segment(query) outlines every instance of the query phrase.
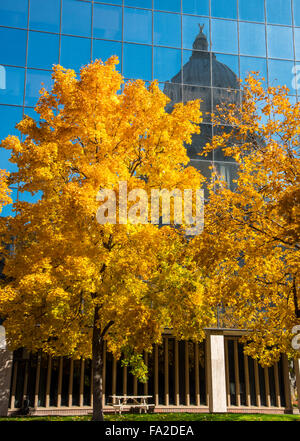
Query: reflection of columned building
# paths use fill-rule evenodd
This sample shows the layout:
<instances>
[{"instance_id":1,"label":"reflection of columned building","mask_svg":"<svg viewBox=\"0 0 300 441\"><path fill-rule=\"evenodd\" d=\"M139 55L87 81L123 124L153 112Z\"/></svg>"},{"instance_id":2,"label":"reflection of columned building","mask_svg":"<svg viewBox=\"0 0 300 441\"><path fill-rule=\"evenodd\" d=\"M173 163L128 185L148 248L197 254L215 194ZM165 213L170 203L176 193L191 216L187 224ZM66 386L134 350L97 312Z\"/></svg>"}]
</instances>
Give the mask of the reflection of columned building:
<instances>
[{"instance_id":1,"label":"reflection of columned building","mask_svg":"<svg viewBox=\"0 0 300 441\"><path fill-rule=\"evenodd\" d=\"M211 162L203 161L205 158L198 155L202 150L203 146L210 141L212 135L217 133L217 128L210 125L210 113L215 110L217 105L221 105L225 103L238 103L240 98L239 89L239 81L235 73L225 64L218 61L216 55L212 52L210 52L207 38L203 31L203 26L199 25L200 30L193 44L193 50L189 60L175 76L169 82L165 84L164 92L171 100L169 107L178 102L199 99L201 100L201 109L203 116L203 122L200 126L202 132L198 135L194 135L192 145L188 147L188 154L191 160L192 165L201 171L204 176L209 177L210 173L209 167L210 163L214 164L217 171L224 175L229 184L231 182L233 173L235 166L225 157L221 151L214 152L208 157Z\"/></svg>"}]
</instances>

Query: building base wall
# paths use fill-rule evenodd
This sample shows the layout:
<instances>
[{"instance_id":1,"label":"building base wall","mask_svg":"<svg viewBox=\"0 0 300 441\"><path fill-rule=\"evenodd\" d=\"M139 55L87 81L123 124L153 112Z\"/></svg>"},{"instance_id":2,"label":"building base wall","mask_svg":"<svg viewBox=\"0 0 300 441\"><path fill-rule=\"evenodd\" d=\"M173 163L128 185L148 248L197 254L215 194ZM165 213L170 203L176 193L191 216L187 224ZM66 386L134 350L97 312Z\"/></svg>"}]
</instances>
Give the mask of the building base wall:
<instances>
[{"instance_id":1,"label":"building base wall","mask_svg":"<svg viewBox=\"0 0 300 441\"><path fill-rule=\"evenodd\" d=\"M9 404L10 392L11 378L13 358L13 353L5 349L0 349L0 416L6 416L8 412Z\"/></svg>"}]
</instances>

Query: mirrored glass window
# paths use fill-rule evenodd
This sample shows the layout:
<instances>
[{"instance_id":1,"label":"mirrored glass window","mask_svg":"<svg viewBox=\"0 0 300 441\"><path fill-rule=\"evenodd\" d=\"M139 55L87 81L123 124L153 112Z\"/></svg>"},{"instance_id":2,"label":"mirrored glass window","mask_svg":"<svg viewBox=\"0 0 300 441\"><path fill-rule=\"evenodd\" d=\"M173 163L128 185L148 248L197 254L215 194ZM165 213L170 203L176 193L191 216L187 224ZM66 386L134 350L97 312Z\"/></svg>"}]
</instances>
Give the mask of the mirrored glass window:
<instances>
[{"instance_id":1,"label":"mirrored glass window","mask_svg":"<svg viewBox=\"0 0 300 441\"><path fill-rule=\"evenodd\" d=\"M25 104L27 106L35 107L39 98L39 92L43 87L49 91L50 91L53 83L51 76L52 72L31 69L27 69L26 81Z\"/></svg>"},{"instance_id":2,"label":"mirrored glass window","mask_svg":"<svg viewBox=\"0 0 300 441\"><path fill-rule=\"evenodd\" d=\"M122 0L106 0L102 2L97 1L94 3L107 3L117 5L122 5Z\"/></svg>"},{"instance_id":3,"label":"mirrored glass window","mask_svg":"<svg viewBox=\"0 0 300 441\"><path fill-rule=\"evenodd\" d=\"M295 92L292 87L294 76L294 64L292 61L276 60L268 60L269 85L274 86L281 85L281 86L285 85L291 90L291 94L294 94Z\"/></svg>"},{"instance_id":4,"label":"mirrored glass window","mask_svg":"<svg viewBox=\"0 0 300 441\"><path fill-rule=\"evenodd\" d=\"M119 64L117 66L117 70L121 71L122 49L122 44L118 42L114 42L102 40L93 40L93 60L98 59L102 59L100 60L105 61L113 55L117 55L119 60Z\"/></svg>"},{"instance_id":5,"label":"mirrored glass window","mask_svg":"<svg viewBox=\"0 0 300 441\"><path fill-rule=\"evenodd\" d=\"M180 12L181 10L181 1L179 0L154 0L154 9L159 10L165 11Z\"/></svg>"},{"instance_id":6,"label":"mirrored glass window","mask_svg":"<svg viewBox=\"0 0 300 441\"><path fill-rule=\"evenodd\" d=\"M0 28L0 39L1 43L0 52L0 63L4 64L20 66L25 66L26 58L26 49L27 31L23 30L14 29L6 28Z\"/></svg>"},{"instance_id":7,"label":"mirrored glass window","mask_svg":"<svg viewBox=\"0 0 300 441\"><path fill-rule=\"evenodd\" d=\"M0 0L0 25L7 26L27 28L28 8L28 0L15 0L11 1L7 0Z\"/></svg>"},{"instance_id":8,"label":"mirrored glass window","mask_svg":"<svg viewBox=\"0 0 300 441\"><path fill-rule=\"evenodd\" d=\"M239 23L240 45L240 54L245 55L262 56L266 56L265 31L265 25L252 23L241 22Z\"/></svg>"},{"instance_id":9,"label":"mirrored glass window","mask_svg":"<svg viewBox=\"0 0 300 441\"><path fill-rule=\"evenodd\" d=\"M152 50L151 46L140 45L125 43L124 46L124 50L123 73L124 77L130 79L136 79L140 78L146 80L152 80Z\"/></svg>"},{"instance_id":10,"label":"mirrored glass window","mask_svg":"<svg viewBox=\"0 0 300 441\"><path fill-rule=\"evenodd\" d=\"M237 184L233 182L233 181L237 179L238 175L237 174L238 170L238 166L236 164L225 162L214 162L214 167L217 173L224 178L229 188L233 191Z\"/></svg>"},{"instance_id":11,"label":"mirrored glass window","mask_svg":"<svg viewBox=\"0 0 300 441\"><path fill-rule=\"evenodd\" d=\"M59 33L60 25L60 0L48 0L45 2L43 2L43 7L41 7L41 0L30 0L30 8L29 25L30 29L46 31Z\"/></svg>"},{"instance_id":12,"label":"mirrored glass window","mask_svg":"<svg viewBox=\"0 0 300 441\"><path fill-rule=\"evenodd\" d=\"M161 47L154 47L154 79L157 79L159 81L170 81L179 83L181 80L181 73L180 75L181 67L181 50L176 49L172 49Z\"/></svg>"},{"instance_id":13,"label":"mirrored glass window","mask_svg":"<svg viewBox=\"0 0 300 441\"><path fill-rule=\"evenodd\" d=\"M139 43L152 44L152 12L138 9L128 8L124 8L124 40L130 42L135 42Z\"/></svg>"},{"instance_id":14,"label":"mirrored glass window","mask_svg":"<svg viewBox=\"0 0 300 441\"><path fill-rule=\"evenodd\" d=\"M217 88L213 88L213 107L215 111L217 105L220 106L225 106L229 104L239 104L240 102L240 92L237 90L226 88L227 89Z\"/></svg>"},{"instance_id":15,"label":"mirrored glass window","mask_svg":"<svg viewBox=\"0 0 300 441\"><path fill-rule=\"evenodd\" d=\"M241 20L254 21L263 22L265 21L265 17L264 0L239 0L239 19Z\"/></svg>"},{"instance_id":16,"label":"mirrored glass window","mask_svg":"<svg viewBox=\"0 0 300 441\"><path fill-rule=\"evenodd\" d=\"M202 86L211 87L211 65L210 52L205 52L193 51L183 50L183 83L188 84L198 85Z\"/></svg>"},{"instance_id":17,"label":"mirrored glass window","mask_svg":"<svg viewBox=\"0 0 300 441\"><path fill-rule=\"evenodd\" d=\"M268 56L271 58L279 58L292 59L294 58L293 49L293 39L292 28L288 27L278 26L273 26L269 25L267 28L268 52Z\"/></svg>"},{"instance_id":18,"label":"mirrored glass window","mask_svg":"<svg viewBox=\"0 0 300 441\"><path fill-rule=\"evenodd\" d=\"M266 59L262 58L246 57L241 56L240 59L240 76L243 80L252 72L259 72L259 78L263 77L267 82L267 66Z\"/></svg>"},{"instance_id":19,"label":"mirrored glass window","mask_svg":"<svg viewBox=\"0 0 300 441\"><path fill-rule=\"evenodd\" d=\"M202 1L196 0L182 0L182 9L183 13L189 14L202 15L209 15L209 0L200 0Z\"/></svg>"},{"instance_id":20,"label":"mirrored glass window","mask_svg":"<svg viewBox=\"0 0 300 441\"><path fill-rule=\"evenodd\" d=\"M69 0L62 0L62 33L73 35L83 36L87 36L87 37L91 35L91 23L92 19L91 10L91 3L79 1Z\"/></svg>"},{"instance_id":21,"label":"mirrored glass window","mask_svg":"<svg viewBox=\"0 0 300 441\"><path fill-rule=\"evenodd\" d=\"M266 6L267 22L269 23L280 24L291 25L291 16L292 18L291 9L291 0L266 0Z\"/></svg>"},{"instance_id":22,"label":"mirrored glass window","mask_svg":"<svg viewBox=\"0 0 300 441\"><path fill-rule=\"evenodd\" d=\"M4 139L9 135L19 136L20 133L15 127L16 124L21 121L22 117L22 107L11 106L1 105L0 108L0 118L1 122L0 129L0 141ZM7 169L11 171L11 169L8 169L2 162L3 156L3 152L7 150L1 148L1 168ZM12 164L9 163L11 168ZM1 94L1 88L0 91Z\"/></svg>"},{"instance_id":23,"label":"mirrored glass window","mask_svg":"<svg viewBox=\"0 0 300 441\"><path fill-rule=\"evenodd\" d=\"M237 22L233 21L213 19L212 22L212 50L215 52L238 53L237 30Z\"/></svg>"},{"instance_id":24,"label":"mirrored glass window","mask_svg":"<svg viewBox=\"0 0 300 441\"><path fill-rule=\"evenodd\" d=\"M190 164L192 166L198 170L199 170L202 175L203 176L204 176L206 180L203 185L205 199L207 199L209 195L207 189L207 185L212 182L211 181L212 173L211 167L212 165L212 161L206 160L202 160L200 156L199 159L191 159Z\"/></svg>"},{"instance_id":25,"label":"mirrored glass window","mask_svg":"<svg viewBox=\"0 0 300 441\"><path fill-rule=\"evenodd\" d=\"M219 87L223 88L226 87L235 89L239 89L239 84L238 80L239 76L239 68L238 57L233 55L215 54L216 57L213 57L212 62L212 69L213 87Z\"/></svg>"},{"instance_id":26,"label":"mirrored glass window","mask_svg":"<svg viewBox=\"0 0 300 441\"><path fill-rule=\"evenodd\" d=\"M197 99L201 100L200 106L202 113L203 122L210 122L211 118L212 106L212 98L211 100L212 89L209 87L201 87L194 85L183 85L183 101L185 102Z\"/></svg>"},{"instance_id":27,"label":"mirrored glass window","mask_svg":"<svg viewBox=\"0 0 300 441\"><path fill-rule=\"evenodd\" d=\"M231 145L235 142L233 127L231 126L214 126L213 130L214 132L214 136L222 136L222 134L231 134L231 136L228 141L227 146ZM233 158L229 156L226 156L222 148L218 147L220 148L215 149L213 152L214 161L234 162Z\"/></svg>"},{"instance_id":28,"label":"mirrored glass window","mask_svg":"<svg viewBox=\"0 0 300 441\"><path fill-rule=\"evenodd\" d=\"M96 4L94 5L93 32L93 38L99 38L121 40L122 38L122 8L116 6L112 6Z\"/></svg>"},{"instance_id":29,"label":"mirrored glass window","mask_svg":"<svg viewBox=\"0 0 300 441\"><path fill-rule=\"evenodd\" d=\"M4 66L0 66L1 81L0 88L0 103L5 104L23 105L24 85L24 68L19 68Z\"/></svg>"},{"instance_id":30,"label":"mirrored glass window","mask_svg":"<svg viewBox=\"0 0 300 441\"><path fill-rule=\"evenodd\" d=\"M294 29L295 35L295 50L296 60L300 60L300 29L296 28Z\"/></svg>"},{"instance_id":31,"label":"mirrored glass window","mask_svg":"<svg viewBox=\"0 0 300 441\"><path fill-rule=\"evenodd\" d=\"M181 47L181 18L179 14L172 14L161 12L154 12L154 44L159 45L175 47Z\"/></svg>"},{"instance_id":32,"label":"mirrored glass window","mask_svg":"<svg viewBox=\"0 0 300 441\"><path fill-rule=\"evenodd\" d=\"M171 82L167 82L165 83L159 83L159 87L163 92L165 94L169 97L171 101L167 104L166 108L167 110L171 110L173 105L178 102L182 102L182 84L175 83Z\"/></svg>"},{"instance_id":33,"label":"mirrored glass window","mask_svg":"<svg viewBox=\"0 0 300 441\"><path fill-rule=\"evenodd\" d=\"M205 50L210 49L209 24L209 19L205 17L196 17L187 15L183 15L182 20L183 44L183 48L188 49ZM206 42L202 35L203 33L206 38ZM203 27L201 32L199 26ZM197 37L198 41L196 42Z\"/></svg>"},{"instance_id":34,"label":"mirrored glass window","mask_svg":"<svg viewBox=\"0 0 300 441\"><path fill-rule=\"evenodd\" d=\"M28 67L40 68L45 69L52 69L53 64L58 64L59 50L59 35L31 31L29 32L28 47L28 58L27 63ZM47 50L44 49L47 48Z\"/></svg>"},{"instance_id":35,"label":"mirrored glass window","mask_svg":"<svg viewBox=\"0 0 300 441\"><path fill-rule=\"evenodd\" d=\"M91 58L91 40L85 38L66 36L61 36L61 51L60 64L67 68L71 68L78 72L82 66L89 63Z\"/></svg>"},{"instance_id":36,"label":"mirrored glass window","mask_svg":"<svg viewBox=\"0 0 300 441\"><path fill-rule=\"evenodd\" d=\"M124 5L127 6L144 8L148 9L152 9L152 0L124 0Z\"/></svg>"},{"instance_id":37,"label":"mirrored glass window","mask_svg":"<svg viewBox=\"0 0 300 441\"><path fill-rule=\"evenodd\" d=\"M198 155L203 151L203 149L206 143L210 142L212 137L212 126L209 124L200 124L200 134L193 134L192 137L192 144L190 145L186 145L187 151L187 153L190 159L191 158L201 160L211 160L213 155L212 151L208 153L207 156L202 156ZM201 109L201 104L200 107Z\"/></svg>"},{"instance_id":38,"label":"mirrored glass window","mask_svg":"<svg viewBox=\"0 0 300 441\"><path fill-rule=\"evenodd\" d=\"M227 18L236 19L237 17L237 0L211 0L211 15L214 17Z\"/></svg>"},{"instance_id":39,"label":"mirrored glass window","mask_svg":"<svg viewBox=\"0 0 300 441\"><path fill-rule=\"evenodd\" d=\"M295 26L300 26L300 0L293 0L293 12L294 22Z\"/></svg>"}]
</instances>

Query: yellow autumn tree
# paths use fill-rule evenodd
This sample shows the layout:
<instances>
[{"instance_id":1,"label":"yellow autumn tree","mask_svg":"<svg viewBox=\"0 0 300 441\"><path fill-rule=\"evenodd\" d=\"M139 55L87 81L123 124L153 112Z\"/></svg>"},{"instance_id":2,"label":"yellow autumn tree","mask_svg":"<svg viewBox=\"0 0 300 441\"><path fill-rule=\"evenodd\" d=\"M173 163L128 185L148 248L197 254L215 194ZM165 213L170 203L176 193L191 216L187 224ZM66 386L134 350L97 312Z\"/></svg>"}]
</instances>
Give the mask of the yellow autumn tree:
<instances>
[{"instance_id":1,"label":"yellow autumn tree","mask_svg":"<svg viewBox=\"0 0 300 441\"><path fill-rule=\"evenodd\" d=\"M10 203L11 202L10 193L11 192L9 188L8 187L8 180L7 182L8 176L8 172L5 170L0 170L0 213L1 213L3 206Z\"/></svg>"},{"instance_id":2,"label":"yellow autumn tree","mask_svg":"<svg viewBox=\"0 0 300 441\"><path fill-rule=\"evenodd\" d=\"M176 336L201 340L204 336L203 329L210 322L210 312L203 294L202 275L197 266L185 253L186 238L181 229L166 225L161 228L145 216L146 209L141 204L141 194L150 194L151 189L196 189L201 187L202 177L194 168L190 167L185 145L191 143L191 134L199 131L201 116L198 101L175 105L171 113L164 111L168 100L155 82L148 87L140 80L125 83L116 69L117 59L113 57L103 64L99 59L83 68L78 79L74 71L55 66L53 72L54 84L50 93L43 89L35 110L40 118L36 120L27 116L17 125L24 141L10 135L2 143L3 147L12 151L11 161L17 165L18 171L12 175L12 182L19 185L19 189L34 194L40 191L41 197L36 203L16 202L16 216L10 219L8 229L2 232L2 242L7 243L14 237L14 254L6 254L5 270L6 280L0 291L0 314L4 319L8 344L13 349L24 346L31 351L41 350L52 355L68 355L74 357L92 358L93 372L93 420L103 420L102 397L102 354L105 340L108 349L118 358L123 350L136 370L142 351L151 351L152 345L161 341L161 335L165 327L172 327ZM144 222L128 222L119 203L125 182L128 194L128 216L141 216ZM98 223L102 215L107 220Z\"/></svg>"},{"instance_id":3,"label":"yellow autumn tree","mask_svg":"<svg viewBox=\"0 0 300 441\"><path fill-rule=\"evenodd\" d=\"M210 187L209 202L206 207L205 226L204 233L193 240L192 247L195 259L206 275L210 275L210 286L207 292L212 304L221 308L234 319L234 327L250 330L243 340L248 354L259 359L262 365L269 365L278 360L282 352L298 358L300 354L292 348L293 327L300 323L300 296L299 292L300 274L300 160L299 151L300 119L300 103L291 104L286 87L271 87L264 89L257 72L247 78L242 91L242 106L232 104L216 110L213 123L219 126L219 132L206 147L205 152L221 148L226 156L235 159L237 166L236 178L232 189L217 172ZM221 129L226 123L226 131Z\"/></svg>"}]
</instances>

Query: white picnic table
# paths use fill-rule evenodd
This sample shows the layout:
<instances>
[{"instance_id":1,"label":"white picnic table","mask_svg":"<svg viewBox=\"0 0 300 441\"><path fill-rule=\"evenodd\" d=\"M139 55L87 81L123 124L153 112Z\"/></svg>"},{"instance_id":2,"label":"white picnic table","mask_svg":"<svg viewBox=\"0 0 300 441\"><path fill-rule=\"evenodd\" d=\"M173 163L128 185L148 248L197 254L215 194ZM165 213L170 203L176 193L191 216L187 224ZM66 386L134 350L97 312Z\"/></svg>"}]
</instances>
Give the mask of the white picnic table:
<instances>
[{"instance_id":1,"label":"white picnic table","mask_svg":"<svg viewBox=\"0 0 300 441\"><path fill-rule=\"evenodd\" d=\"M147 400L153 397L150 395L109 395L112 400L112 405L115 409L115 413L118 411L120 415L122 411L125 407L130 408L135 408L139 409L139 413L140 411L140 414L143 409L145 413L150 409L154 409L155 405L153 404L149 404Z\"/></svg>"}]
</instances>

